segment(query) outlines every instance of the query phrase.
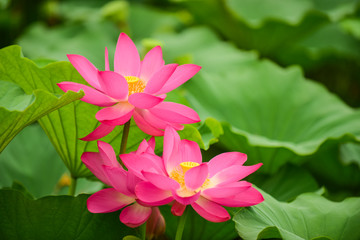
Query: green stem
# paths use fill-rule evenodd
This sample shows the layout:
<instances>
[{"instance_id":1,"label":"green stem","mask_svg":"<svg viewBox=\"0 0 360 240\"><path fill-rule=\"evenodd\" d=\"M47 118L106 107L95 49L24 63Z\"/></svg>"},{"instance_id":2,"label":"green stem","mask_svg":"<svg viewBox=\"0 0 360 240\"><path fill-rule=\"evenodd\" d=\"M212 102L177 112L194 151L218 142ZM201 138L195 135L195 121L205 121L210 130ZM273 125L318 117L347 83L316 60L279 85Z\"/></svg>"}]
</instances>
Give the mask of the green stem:
<instances>
[{"instance_id":1,"label":"green stem","mask_svg":"<svg viewBox=\"0 0 360 240\"><path fill-rule=\"evenodd\" d=\"M126 153L126 148L129 132L130 128L130 124L131 118L129 121L125 123L123 127L123 131L121 143L120 150L120 154L122 154ZM124 167L126 169L124 164L123 163L121 159L119 161L123 168Z\"/></svg>"},{"instance_id":2,"label":"green stem","mask_svg":"<svg viewBox=\"0 0 360 240\"><path fill-rule=\"evenodd\" d=\"M181 240L182 238L183 231L185 226L186 219L187 217L188 209L186 208L183 214L180 218L177 228L175 239L176 240Z\"/></svg>"},{"instance_id":3,"label":"green stem","mask_svg":"<svg viewBox=\"0 0 360 240\"><path fill-rule=\"evenodd\" d=\"M69 188L69 193L67 193L71 196L74 196L75 194L77 182L77 178L76 178L72 176L71 177L71 182Z\"/></svg>"},{"instance_id":4,"label":"green stem","mask_svg":"<svg viewBox=\"0 0 360 240\"><path fill-rule=\"evenodd\" d=\"M120 154L122 154L126 153L126 147L129 133L130 125L130 121L132 120L130 120L124 124L122 138L120 150Z\"/></svg>"},{"instance_id":5,"label":"green stem","mask_svg":"<svg viewBox=\"0 0 360 240\"><path fill-rule=\"evenodd\" d=\"M141 239L144 240L146 239L146 222L139 227L140 229Z\"/></svg>"}]
</instances>

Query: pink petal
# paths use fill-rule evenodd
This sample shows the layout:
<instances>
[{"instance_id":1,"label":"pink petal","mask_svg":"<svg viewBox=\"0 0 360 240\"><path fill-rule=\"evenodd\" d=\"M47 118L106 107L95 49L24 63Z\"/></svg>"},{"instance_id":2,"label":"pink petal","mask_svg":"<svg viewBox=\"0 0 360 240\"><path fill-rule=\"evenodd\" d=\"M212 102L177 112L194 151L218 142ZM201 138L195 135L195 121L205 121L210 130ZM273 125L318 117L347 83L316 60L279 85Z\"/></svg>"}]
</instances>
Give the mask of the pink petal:
<instances>
[{"instance_id":1,"label":"pink petal","mask_svg":"<svg viewBox=\"0 0 360 240\"><path fill-rule=\"evenodd\" d=\"M143 140L139 145L138 149L134 152L139 155L146 152L149 153L154 153L154 148L152 148L146 140L147 139L143 139ZM153 138L152 136L151 140Z\"/></svg>"},{"instance_id":2,"label":"pink petal","mask_svg":"<svg viewBox=\"0 0 360 240\"><path fill-rule=\"evenodd\" d=\"M114 69L115 71L123 76L137 76L139 75L140 67L140 59L139 54L135 45L131 39L124 33L121 33L118 39L118 41L116 47L114 59Z\"/></svg>"},{"instance_id":3,"label":"pink petal","mask_svg":"<svg viewBox=\"0 0 360 240\"><path fill-rule=\"evenodd\" d=\"M125 78L119 74L115 72L109 71L102 71L100 72L99 73L99 81L101 85L104 92L108 95L120 101L122 100L126 100L128 96L128 84Z\"/></svg>"},{"instance_id":4,"label":"pink petal","mask_svg":"<svg viewBox=\"0 0 360 240\"><path fill-rule=\"evenodd\" d=\"M151 153L146 152L141 155L148 159L149 162L150 160L152 163L153 169L157 170L154 172L159 174L166 175L166 172L163 159L160 157L154 154L153 152ZM150 169L145 169L148 170ZM153 172L155 171L150 171ZM157 167L154 167L155 166Z\"/></svg>"},{"instance_id":5,"label":"pink petal","mask_svg":"<svg viewBox=\"0 0 360 240\"><path fill-rule=\"evenodd\" d=\"M100 180L104 183L108 185L112 185L111 184L104 172L102 166L104 164L103 159L100 154L101 153L95 152L85 152L81 155L81 159L82 161L91 172Z\"/></svg>"},{"instance_id":6,"label":"pink petal","mask_svg":"<svg viewBox=\"0 0 360 240\"><path fill-rule=\"evenodd\" d=\"M160 93L166 93L178 87L187 81L195 75L201 68L200 66L192 64L185 64L183 65L177 67L177 68L170 78L159 92Z\"/></svg>"},{"instance_id":7,"label":"pink petal","mask_svg":"<svg viewBox=\"0 0 360 240\"><path fill-rule=\"evenodd\" d=\"M208 167L206 163L204 163L200 165L192 168L186 172L184 177L185 183L185 184L188 189L195 190L202 186L208 176Z\"/></svg>"},{"instance_id":8,"label":"pink petal","mask_svg":"<svg viewBox=\"0 0 360 240\"><path fill-rule=\"evenodd\" d=\"M173 215L178 216L182 216L183 213L186 208L186 205L180 204L179 202L175 201L173 205L172 204L171 212Z\"/></svg>"},{"instance_id":9,"label":"pink petal","mask_svg":"<svg viewBox=\"0 0 360 240\"><path fill-rule=\"evenodd\" d=\"M198 214L207 220L213 222L223 222L228 220L231 218L228 212L224 208L217 204L202 197L200 197L197 201L192 204L191 205Z\"/></svg>"},{"instance_id":10,"label":"pink petal","mask_svg":"<svg viewBox=\"0 0 360 240\"><path fill-rule=\"evenodd\" d=\"M147 143L146 139L144 139L140 144L138 148L135 153L138 154L147 153L152 154L156 154L154 153L155 145L155 138L153 137L151 137Z\"/></svg>"},{"instance_id":11,"label":"pink petal","mask_svg":"<svg viewBox=\"0 0 360 240\"><path fill-rule=\"evenodd\" d=\"M236 182L222 186L219 187L209 188L202 191L202 195L207 197L208 199L215 198L221 198L232 197L239 194L239 193L243 192L248 189L251 188L251 183L249 183L245 181L240 181L242 182Z\"/></svg>"},{"instance_id":12,"label":"pink petal","mask_svg":"<svg viewBox=\"0 0 360 240\"><path fill-rule=\"evenodd\" d=\"M141 112L142 115L145 121L149 122L148 123L156 128L160 129L164 129L167 127L171 127L178 131L184 129L184 126L180 124L176 123L169 122L159 118L159 117L156 116L151 112L152 108L150 109L141 109ZM136 109L139 110L140 110L140 109Z\"/></svg>"},{"instance_id":13,"label":"pink petal","mask_svg":"<svg viewBox=\"0 0 360 240\"><path fill-rule=\"evenodd\" d=\"M111 132L112 132L115 127L116 126L112 126L104 124L101 123L95 130L86 136L80 139L84 141L91 141L99 139L107 135Z\"/></svg>"},{"instance_id":14,"label":"pink petal","mask_svg":"<svg viewBox=\"0 0 360 240\"><path fill-rule=\"evenodd\" d=\"M89 84L97 89L101 90L101 87L98 81L97 74L98 74L98 70L89 60L84 57L80 55L70 54L66 55L71 63L80 74Z\"/></svg>"},{"instance_id":15,"label":"pink petal","mask_svg":"<svg viewBox=\"0 0 360 240\"><path fill-rule=\"evenodd\" d=\"M237 165L229 167L219 172L209 179L214 183L217 184L224 184L232 182L235 182L240 180L259 169L262 165L262 163L260 163L255 165L249 166L245 166Z\"/></svg>"},{"instance_id":16,"label":"pink petal","mask_svg":"<svg viewBox=\"0 0 360 240\"><path fill-rule=\"evenodd\" d=\"M138 148L135 152L136 154L140 154L143 153L147 150L148 146L148 141L147 143L146 139L142 139L144 140L140 143Z\"/></svg>"},{"instance_id":17,"label":"pink petal","mask_svg":"<svg viewBox=\"0 0 360 240\"><path fill-rule=\"evenodd\" d=\"M158 206L166 204L170 202L174 199L172 195L171 191L168 191L160 189L153 185L152 183L148 182L141 182L139 183L138 183L135 189L136 196L138 197L140 201L150 205L153 206Z\"/></svg>"},{"instance_id":18,"label":"pink petal","mask_svg":"<svg viewBox=\"0 0 360 240\"><path fill-rule=\"evenodd\" d=\"M126 154L121 154L120 157L126 167L139 177L145 180L142 174L142 171L147 171L152 170L157 173L160 174L164 174L164 167L161 158L155 155L150 154L146 154L138 155L133 153L130 153Z\"/></svg>"},{"instance_id":19,"label":"pink petal","mask_svg":"<svg viewBox=\"0 0 360 240\"><path fill-rule=\"evenodd\" d=\"M178 167L181 162L183 162L181 157L181 153L179 149L180 141L181 143L180 138L178 134L173 128L169 127L168 126L165 130L164 138L163 143L163 156L165 167L167 171L167 173L171 173L172 172L174 168Z\"/></svg>"},{"instance_id":20,"label":"pink petal","mask_svg":"<svg viewBox=\"0 0 360 240\"><path fill-rule=\"evenodd\" d=\"M255 205L260 203L264 201L264 199L261 193L254 188L252 187L242 192L236 196L231 198L211 198L211 200L215 202L224 206L231 207L246 207Z\"/></svg>"},{"instance_id":21,"label":"pink petal","mask_svg":"<svg viewBox=\"0 0 360 240\"><path fill-rule=\"evenodd\" d=\"M141 130L150 135L156 136L160 136L164 135L164 132L159 129L164 129L168 126L172 127L176 130L181 130L184 128L182 125L175 123L171 123L163 120L159 118L152 114L149 110L145 109L135 109L136 115L136 117L134 113L134 119Z\"/></svg>"},{"instance_id":22,"label":"pink petal","mask_svg":"<svg viewBox=\"0 0 360 240\"><path fill-rule=\"evenodd\" d=\"M150 109L151 113L163 120L170 122L170 123L187 124L198 122L200 121L200 119L197 113L192 109L184 105L176 103L170 102L163 102Z\"/></svg>"},{"instance_id":23,"label":"pink petal","mask_svg":"<svg viewBox=\"0 0 360 240\"><path fill-rule=\"evenodd\" d=\"M120 214L120 221L126 225L133 228L141 225L146 222L146 220L150 217L152 210L150 207L144 207L137 203L135 203L130 206L126 207Z\"/></svg>"},{"instance_id":24,"label":"pink petal","mask_svg":"<svg viewBox=\"0 0 360 240\"><path fill-rule=\"evenodd\" d=\"M165 98L166 97L165 95L161 96L156 96L146 93L134 93L129 96L129 103L130 103L136 107L138 108L145 109L151 108L157 105L162 102Z\"/></svg>"},{"instance_id":25,"label":"pink petal","mask_svg":"<svg viewBox=\"0 0 360 240\"><path fill-rule=\"evenodd\" d=\"M122 125L129 121L131 117L134 110L134 108L131 104L127 103L119 103L111 107L104 108L98 111L95 116L98 121L105 124L114 126L118 125Z\"/></svg>"},{"instance_id":26,"label":"pink petal","mask_svg":"<svg viewBox=\"0 0 360 240\"><path fill-rule=\"evenodd\" d=\"M146 85L144 92L146 93L155 94L161 89L171 76L177 68L178 64L169 64L164 66L159 70L160 71L155 72L149 80Z\"/></svg>"},{"instance_id":27,"label":"pink petal","mask_svg":"<svg viewBox=\"0 0 360 240\"><path fill-rule=\"evenodd\" d=\"M108 50L106 46L105 49L105 71L110 71L109 61L108 54Z\"/></svg>"},{"instance_id":28,"label":"pink petal","mask_svg":"<svg viewBox=\"0 0 360 240\"><path fill-rule=\"evenodd\" d=\"M140 78L146 82L151 78L153 74L159 70L164 64L164 61L162 57L162 51L160 46L156 46L147 53L144 58L141 65Z\"/></svg>"},{"instance_id":29,"label":"pink petal","mask_svg":"<svg viewBox=\"0 0 360 240\"><path fill-rule=\"evenodd\" d=\"M108 188L99 191L89 197L87 201L87 207L90 212L95 213L101 213L114 212L135 201L135 199L127 196L119 192L112 188Z\"/></svg>"},{"instance_id":30,"label":"pink petal","mask_svg":"<svg viewBox=\"0 0 360 240\"><path fill-rule=\"evenodd\" d=\"M182 190L178 190L177 192L173 191L173 195L174 199L180 203L180 204L187 205L194 203L200 196L201 192L200 191L196 193L194 191L194 194L189 196L187 192L186 195L182 195L184 194L180 191Z\"/></svg>"},{"instance_id":31,"label":"pink petal","mask_svg":"<svg viewBox=\"0 0 360 240\"><path fill-rule=\"evenodd\" d=\"M137 126L145 133L149 135L156 136L161 136L165 133L147 122L139 112L138 109L136 109L133 114L134 120L135 121Z\"/></svg>"},{"instance_id":32,"label":"pink petal","mask_svg":"<svg viewBox=\"0 0 360 240\"><path fill-rule=\"evenodd\" d=\"M165 190L175 190L179 188L181 188L180 187L179 183L172 179L166 176L154 173L143 171L142 172L143 176L150 182L155 186L160 189Z\"/></svg>"},{"instance_id":33,"label":"pink petal","mask_svg":"<svg viewBox=\"0 0 360 240\"><path fill-rule=\"evenodd\" d=\"M57 84L64 92L71 91L78 92L83 89L85 95L79 100L95 105L102 107L113 106L116 102L116 100L102 93L97 90L82 84L77 83L73 82L62 82Z\"/></svg>"},{"instance_id":34,"label":"pink petal","mask_svg":"<svg viewBox=\"0 0 360 240\"><path fill-rule=\"evenodd\" d=\"M150 148L151 147L154 151L155 147L155 143L156 145L155 138L153 137L151 137L148 142Z\"/></svg>"},{"instance_id":35,"label":"pink petal","mask_svg":"<svg viewBox=\"0 0 360 240\"><path fill-rule=\"evenodd\" d=\"M185 139L181 141L180 145L180 149L182 156L182 161L185 162L195 162L201 164L202 162L202 158L201 151L197 143L192 141L186 140Z\"/></svg>"},{"instance_id":36,"label":"pink petal","mask_svg":"<svg viewBox=\"0 0 360 240\"><path fill-rule=\"evenodd\" d=\"M143 180L136 176L133 172L129 171L127 173L127 187L130 192L135 195L135 188L138 183L142 181L143 181Z\"/></svg>"},{"instance_id":37,"label":"pink petal","mask_svg":"<svg viewBox=\"0 0 360 240\"><path fill-rule=\"evenodd\" d=\"M128 190L127 183L127 173L124 169L115 167L106 166L102 165L104 173L107 177L111 184L117 191L122 193L130 197L136 198L135 197L135 195Z\"/></svg>"},{"instance_id":38,"label":"pink petal","mask_svg":"<svg viewBox=\"0 0 360 240\"><path fill-rule=\"evenodd\" d=\"M217 155L208 162L209 172L209 177L213 177L212 176L226 168L230 167L234 165L243 165L243 164L247 159L247 155L243 153L237 152L228 152Z\"/></svg>"},{"instance_id":39,"label":"pink petal","mask_svg":"<svg viewBox=\"0 0 360 240\"><path fill-rule=\"evenodd\" d=\"M122 168L118 161L117 160L113 147L109 144L105 142L101 141L99 141L97 142L100 155L103 160L103 164L109 166Z\"/></svg>"}]
</instances>

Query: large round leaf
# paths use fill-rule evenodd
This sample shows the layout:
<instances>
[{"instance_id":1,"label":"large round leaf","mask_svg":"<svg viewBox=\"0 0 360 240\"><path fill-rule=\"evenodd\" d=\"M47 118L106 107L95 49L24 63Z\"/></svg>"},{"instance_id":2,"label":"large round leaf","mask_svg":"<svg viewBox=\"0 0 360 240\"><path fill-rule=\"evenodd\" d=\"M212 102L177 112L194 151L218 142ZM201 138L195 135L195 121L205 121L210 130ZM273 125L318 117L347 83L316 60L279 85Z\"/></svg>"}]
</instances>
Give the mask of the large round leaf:
<instances>
[{"instance_id":1,"label":"large round leaf","mask_svg":"<svg viewBox=\"0 0 360 240\"><path fill-rule=\"evenodd\" d=\"M339 145L337 141L333 140L328 142L324 145L320 147L319 151L313 155L309 156L305 165L304 165L312 174L316 178L320 185L325 186L331 194L330 197L335 200L342 199L347 196L359 196L360 184L360 171L358 166L354 163L344 163L341 158L342 151L341 147L343 144Z\"/></svg>"},{"instance_id":2,"label":"large round leaf","mask_svg":"<svg viewBox=\"0 0 360 240\"><path fill-rule=\"evenodd\" d=\"M23 183L30 193L36 197L38 197L54 193L57 191L56 186L66 169L57 153L54 149L46 135L38 124L34 124L27 127L17 135L4 151L0 154L0 187L9 186L15 181Z\"/></svg>"},{"instance_id":3,"label":"large round leaf","mask_svg":"<svg viewBox=\"0 0 360 240\"><path fill-rule=\"evenodd\" d=\"M313 192L319 189L319 186L313 176L307 170L302 167L295 166L290 164L287 164L279 169L277 172L271 175L266 174L258 175L251 175L246 179L250 182L253 183L257 186L271 195L271 196L280 201L291 201L299 195L303 193L309 192Z\"/></svg>"},{"instance_id":4,"label":"large round leaf","mask_svg":"<svg viewBox=\"0 0 360 240\"><path fill-rule=\"evenodd\" d=\"M34 123L21 131L0 155L0 187L8 187L15 183L19 182L25 186L32 195L36 198L52 194L67 194L70 181L70 177L66 168L49 139L38 124ZM76 193L92 193L101 189L103 185L99 182L90 181L85 179L78 179L77 184Z\"/></svg>"},{"instance_id":5,"label":"large round leaf","mask_svg":"<svg viewBox=\"0 0 360 240\"><path fill-rule=\"evenodd\" d=\"M300 40L323 25L332 21L336 21L347 15L355 12L357 0L342 1L340 0L324 3L314 0L306 0L302 1L290 0L285 2L280 0L245 0L241 1L233 0L211 0L209 1L187 1L190 10L199 22L209 24L228 38L234 42L240 47L246 49L258 49L264 55L268 56L281 54L283 50Z\"/></svg>"},{"instance_id":6,"label":"large round leaf","mask_svg":"<svg viewBox=\"0 0 360 240\"><path fill-rule=\"evenodd\" d=\"M35 200L29 198L19 191L13 190L0 190L0 238L9 240L32 239L87 239L121 239L127 235L137 235L136 230L125 226L119 220L119 212L103 214L93 214L87 211L86 202L88 195L81 195L77 197L65 196L51 196L42 198Z\"/></svg>"},{"instance_id":7,"label":"large round leaf","mask_svg":"<svg viewBox=\"0 0 360 240\"><path fill-rule=\"evenodd\" d=\"M301 194L296 200L290 203L279 202L266 193L262 192L265 201L258 205L240 210L234 217L236 228L240 236L245 240L277 238L288 240L318 239L347 240L355 240L360 238L360 231L355 230L360 228L360 198L351 198L347 199L342 202L332 202L319 195L312 193Z\"/></svg>"},{"instance_id":8,"label":"large round leaf","mask_svg":"<svg viewBox=\"0 0 360 240\"><path fill-rule=\"evenodd\" d=\"M69 92L55 95L55 94L47 89L31 88L26 87L23 89L19 86L28 86L30 82L41 82L41 78L50 78L59 73L55 71L51 73L46 69L41 70L35 66L35 64L28 60L22 58L14 59L10 52L17 47L10 47L5 49L1 50L0 57L0 127L0 153L7 145L23 128L47 114L82 97L82 93ZM27 65L25 68L18 67L21 62ZM29 71L28 75L24 75L24 71ZM31 71L39 72L31 75Z\"/></svg>"},{"instance_id":9,"label":"large round leaf","mask_svg":"<svg viewBox=\"0 0 360 240\"><path fill-rule=\"evenodd\" d=\"M339 139L349 134L354 134L359 131L360 125L358 120L360 113L350 108L320 85L304 79L300 71L296 68L282 69L267 61L253 61L252 63L240 65L230 72L203 74L188 84L187 88L190 92L189 100L199 112L202 118L210 116L227 123L224 128L225 133L221 140L227 148L246 152L252 155L255 160L264 162L263 170L272 172L285 162L291 160L296 162L295 155L308 155L316 152L320 145L330 138Z\"/></svg>"}]
</instances>

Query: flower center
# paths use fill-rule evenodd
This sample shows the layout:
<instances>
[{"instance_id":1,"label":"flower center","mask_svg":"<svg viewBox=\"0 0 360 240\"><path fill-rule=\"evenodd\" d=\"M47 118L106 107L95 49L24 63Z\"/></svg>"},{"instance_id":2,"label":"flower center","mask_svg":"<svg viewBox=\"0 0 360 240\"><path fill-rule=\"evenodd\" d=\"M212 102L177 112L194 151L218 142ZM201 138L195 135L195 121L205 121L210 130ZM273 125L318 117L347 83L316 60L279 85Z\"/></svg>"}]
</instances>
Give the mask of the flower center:
<instances>
[{"instance_id":1,"label":"flower center","mask_svg":"<svg viewBox=\"0 0 360 240\"><path fill-rule=\"evenodd\" d=\"M182 162L180 165L183 171L183 175L184 174L189 170L194 167L199 166L199 164L195 162Z\"/></svg>"},{"instance_id":2,"label":"flower center","mask_svg":"<svg viewBox=\"0 0 360 240\"><path fill-rule=\"evenodd\" d=\"M140 78L133 76L125 76L126 81L127 80L129 92L129 96L134 93L140 93L144 91L146 85L145 84Z\"/></svg>"},{"instance_id":3,"label":"flower center","mask_svg":"<svg viewBox=\"0 0 360 240\"><path fill-rule=\"evenodd\" d=\"M192 168L195 167L199 166L199 163L193 162L181 162L179 166L174 169L170 174L170 178L174 179L176 181L180 184L181 190L180 188L181 195L188 195L190 196L197 192L202 188L204 188L208 186L210 182L210 180L208 179L206 179L202 186L197 190L195 191L188 190L186 187L184 177L185 177L185 173Z\"/></svg>"}]
</instances>

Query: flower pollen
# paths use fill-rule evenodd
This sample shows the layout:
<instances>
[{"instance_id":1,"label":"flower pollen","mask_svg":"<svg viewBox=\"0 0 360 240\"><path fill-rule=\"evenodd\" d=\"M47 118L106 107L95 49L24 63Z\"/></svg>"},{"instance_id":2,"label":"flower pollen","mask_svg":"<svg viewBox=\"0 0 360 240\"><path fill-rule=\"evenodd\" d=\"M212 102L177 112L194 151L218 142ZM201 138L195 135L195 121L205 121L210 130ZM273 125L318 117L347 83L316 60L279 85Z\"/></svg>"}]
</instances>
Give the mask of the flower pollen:
<instances>
[{"instance_id":1,"label":"flower pollen","mask_svg":"<svg viewBox=\"0 0 360 240\"><path fill-rule=\"evenodd\" d=\"M144 91L146 85L145 84L140 78L133 76L125 76L126 81L127 80L129 92L129 96L134 93L140 93Z\"/></svg>"},{"instance_id":2,"label":"flower pollen","mask_svg":"<svg viewBox=\"0 0 360 240\"><path fill-rule=\"evenodd\" d=\"M195 167L199 166L201 164L194 162L182 162L182 163L172 171L169 176L180 184L181 192L182 193L178 192L182 195L186 195L190 196L202 189L207 187L210 183L210 180L207 178L203 184L199 189L195 191L187 189L185 183L185 173L192 168Z\"/></svg>"}]
</instances>

